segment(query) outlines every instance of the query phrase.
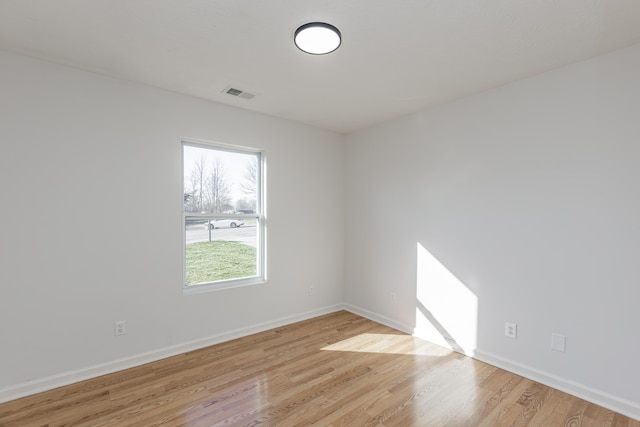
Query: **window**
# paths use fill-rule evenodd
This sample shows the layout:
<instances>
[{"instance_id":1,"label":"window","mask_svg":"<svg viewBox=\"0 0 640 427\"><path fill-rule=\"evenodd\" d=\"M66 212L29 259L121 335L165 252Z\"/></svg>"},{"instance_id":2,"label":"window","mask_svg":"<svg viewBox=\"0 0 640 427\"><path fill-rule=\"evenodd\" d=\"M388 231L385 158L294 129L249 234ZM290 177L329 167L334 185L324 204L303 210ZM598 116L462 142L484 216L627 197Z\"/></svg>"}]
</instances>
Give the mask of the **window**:
<instances>
[{"instance_id":1,"label":"window","mask_svg":"<svg viewBox=\"0 0 640 427\"><path fill-rule=\"evenodd\" d=\"M183 140L183 214L184 236L184 292L227 288L263 282L265 278L265 233L263 187L264 157L259 150Z\"/></svg>"}]
</instances>

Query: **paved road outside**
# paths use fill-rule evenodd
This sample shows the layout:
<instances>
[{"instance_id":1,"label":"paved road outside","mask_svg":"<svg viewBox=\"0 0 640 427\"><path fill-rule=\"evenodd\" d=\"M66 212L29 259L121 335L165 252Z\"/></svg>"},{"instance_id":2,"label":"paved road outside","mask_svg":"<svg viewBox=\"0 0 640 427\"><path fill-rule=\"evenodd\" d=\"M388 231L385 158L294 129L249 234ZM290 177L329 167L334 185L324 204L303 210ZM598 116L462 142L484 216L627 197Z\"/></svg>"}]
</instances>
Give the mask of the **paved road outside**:
<instances>
[{"instance_id":1,"label":"paved road outside","mask_svg":"<svg viewBox=\"0 0 640 427\"><path fill-rule=\"evenodd\" d=\"M257 243L256 235L257 231L255 225L244 225L235 229L229 228L222 229L206 230L203 226L196 228L186 230L186 243L188 244L198 242L203 242L217 240L233 241L243 243L253 247L257 247Z\"/></svg>"}]
</instances>

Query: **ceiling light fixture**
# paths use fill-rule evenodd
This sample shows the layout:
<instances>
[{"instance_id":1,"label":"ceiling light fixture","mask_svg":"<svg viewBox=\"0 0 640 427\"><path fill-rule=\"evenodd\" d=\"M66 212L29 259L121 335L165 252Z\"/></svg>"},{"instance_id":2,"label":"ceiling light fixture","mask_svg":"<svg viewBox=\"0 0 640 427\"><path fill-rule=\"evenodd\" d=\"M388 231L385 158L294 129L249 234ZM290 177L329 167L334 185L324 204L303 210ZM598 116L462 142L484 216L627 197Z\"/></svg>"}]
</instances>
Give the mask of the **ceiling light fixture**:
<instances>
[{"instance_id":1,"label":"ceiling light fixture","mask_svg":"<svg viewBox=\"0 0 640 427\"><path fill-rule=\"evenodd\" d=\"M341 33L335 26L321 22L312 22L301 26L295 31L294 42L299 49L307 53L315 55L322 55L330 53L336 50L341 45Z\"/></svg>"}]
</instances>

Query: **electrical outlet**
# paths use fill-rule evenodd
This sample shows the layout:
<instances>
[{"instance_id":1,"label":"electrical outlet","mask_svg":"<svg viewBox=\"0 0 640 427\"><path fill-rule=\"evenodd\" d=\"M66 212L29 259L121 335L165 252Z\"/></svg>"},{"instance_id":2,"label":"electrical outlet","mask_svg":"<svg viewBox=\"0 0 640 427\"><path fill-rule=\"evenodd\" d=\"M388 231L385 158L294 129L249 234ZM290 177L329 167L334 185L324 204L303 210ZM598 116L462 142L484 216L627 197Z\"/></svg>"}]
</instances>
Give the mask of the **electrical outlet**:
<instances>
[{"instance_id":1,"label":"electrical outlet","mask_svg":"<svg viewBox=\"0 0 640 427\"><path fill-rule=\"evenodd\" d=\"M314 286L309 286L309 288L308 292L310 296L314 295L315 291Z\"/></svg>"},{"instance_id":2,"label":"electrical outlet","mask_svg":"<svg viewBox=\"0 0 640 427\"><path fill-rule=\"evenodd\" d=\"M392 292L390 294L392 302L397 302L397 298L396 293Z\"/></svg>"},{"instance_id":3,"label":"electrical outlet","mask_svg":"<svg viewBox=\"0 0 640 427\"><path fill-rule=\"evenodd\" d=\"M515 323L506 322L505 325L505 336L513 339L517 339L517 324Z\"/></svg>"},{"instance_id":4,"label":"electrical outlet","mask_svg":"<svg viewBox=\"0 0 640 427\"><path fill-rule=\"evenodd\" d=\"M117 336L126 334L126 321L115 321L114 324L114 335Z\"/></svg>"}]
</instances>

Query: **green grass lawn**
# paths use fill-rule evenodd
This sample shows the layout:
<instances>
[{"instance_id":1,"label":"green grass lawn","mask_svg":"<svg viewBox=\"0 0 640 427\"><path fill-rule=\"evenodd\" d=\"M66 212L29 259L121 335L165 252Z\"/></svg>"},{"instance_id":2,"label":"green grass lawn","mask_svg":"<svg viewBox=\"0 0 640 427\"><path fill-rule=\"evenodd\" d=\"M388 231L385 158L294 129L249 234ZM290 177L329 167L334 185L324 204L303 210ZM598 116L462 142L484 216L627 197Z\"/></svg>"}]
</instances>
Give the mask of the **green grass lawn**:
<instances>
[{"instance_id":1,"label":"green grass lawn","mask_svg":"<svg viewBox=\"0 0 640 427\"><path fill-rule=\"evenodd\" d=\"M241 243L219 240L209 242L202 242L186 245L186 278L187 284L193 284L210 282L220 280L256 276L256 248Z\"/></svg>"}]
</instances>

